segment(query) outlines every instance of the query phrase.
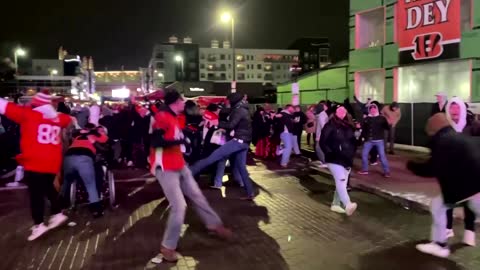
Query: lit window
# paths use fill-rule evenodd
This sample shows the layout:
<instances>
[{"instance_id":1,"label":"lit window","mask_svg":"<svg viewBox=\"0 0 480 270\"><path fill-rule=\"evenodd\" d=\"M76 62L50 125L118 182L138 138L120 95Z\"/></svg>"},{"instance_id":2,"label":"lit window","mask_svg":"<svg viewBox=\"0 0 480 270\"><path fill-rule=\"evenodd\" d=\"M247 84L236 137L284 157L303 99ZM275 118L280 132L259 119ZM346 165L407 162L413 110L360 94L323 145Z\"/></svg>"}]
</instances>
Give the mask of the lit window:
<instances>
[{"instance_id":1,"label":"lit window","mask_svg":"<svg viewBox=\"0 0 480 270\"><path fill-rule=\"evenodd\" d=\"M357 14L356 16L358 16L356 28L356 47L357 49L381 46L385 43L385 9L386 8L382 7L377 9Z\"/></svg>"}]
</instances>

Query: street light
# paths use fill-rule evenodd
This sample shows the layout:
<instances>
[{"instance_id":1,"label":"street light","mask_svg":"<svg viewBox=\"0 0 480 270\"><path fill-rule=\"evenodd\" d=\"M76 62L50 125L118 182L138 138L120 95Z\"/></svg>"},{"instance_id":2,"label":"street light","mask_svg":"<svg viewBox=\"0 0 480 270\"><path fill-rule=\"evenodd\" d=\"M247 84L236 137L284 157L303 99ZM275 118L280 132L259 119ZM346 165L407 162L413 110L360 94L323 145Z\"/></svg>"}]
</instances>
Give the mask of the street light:
<instances>
[{"instance_id":1,"label":"street light","mask_svg":"<svg viewBox=\"0 0 480 270\"><path fill-rule=\"evenodd\" d=\"M182 56L180 55L176 55L174 59L177 62L181 63L181 70L182 82L184 79L184 60Z\"/></svg>"},{"instance_id":2,"label":"street light","mask_svg":"<svg viewBox=\"0 0 480 270\"><path fill-rule=\"evenodd\" d=\"M19 47L14 50L14 54L15 70L15 74L18 74L18 59L19 55L21 57L26 56L26 54L27 54L25 50Z\"/></svg>"},{"instance_id":3,"label":"street light","mask_svg":"<svg viewBox=\"0 0 480 270\"><path fill-rule=\"evenodd\" d=\"M232 43L231 41L232 50L233 58L232 56L233 66L232 90L232 93L236 92L236 63L235 44L235 21L233 15L229 12L223 12L221 16L221 18L222 22L227 23L231 22L231 29Z\"/></svg>"}]
</instances>

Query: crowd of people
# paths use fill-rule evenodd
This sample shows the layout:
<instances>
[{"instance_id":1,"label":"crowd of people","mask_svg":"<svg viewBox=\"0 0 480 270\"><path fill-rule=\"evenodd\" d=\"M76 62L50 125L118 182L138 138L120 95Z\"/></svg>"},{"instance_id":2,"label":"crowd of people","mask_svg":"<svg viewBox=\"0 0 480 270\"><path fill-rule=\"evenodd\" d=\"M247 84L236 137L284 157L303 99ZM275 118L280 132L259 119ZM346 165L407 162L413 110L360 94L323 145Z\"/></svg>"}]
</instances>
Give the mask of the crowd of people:
<instances>
[{"instance_id":1,"label":"crowd of people","mask_svg":"<svg viewBox=\"0 0 480 270\"><path fill-rule=\"evenodd\" d=\"M211 174L211 188L221 189L226 169L230 167L233 178L246 193L240 200L252 201L257 194L247 169L247 157L252 143L255 147L255 157L262 159L278 159L281 167L289 167L292 154L301 156L302 134L307 133L307 144L313 147L318 160L308 164L313 167L329 169L335 182L335 191L331 211L351 216L359 205L351 201L348 191L349 180L357 150L361 147L361 169L356 173L367 176L369 166L381 163L384 177L389 178L391 174L387 156L387 143L389 154L394 154L395 129L401 118L400 106L395 102L385 105L370 99L363 103L355 97L352 103L347 99L340 103L324 101L308 106L304 113L301 106L289 105L276 109L269 105L259 106L251 116L246 95L239 93L231 94L220 104L211 103L205 109L190 101L186 101L176 90L168 90L162 101L142 103L131 101L124 105L98 105L69 107L64 102L58 102L46 91L37 92L29 104L21 105L0 98L0 115L4 115L0 127L0 135L10 133L10 139L18 137L19 143L17 161L25 171L24 181L28 185L34 226L28 240L34 240L50 230L63 224L68 218L62 210L68 207L70 184L80 179L85 187L93 216L100 217L104 214L99 189L103 178L97 164L99 151L105 152L111 166L146 168L156 177L170 205L170 212L160 251L163 261L175 262L178 258L176 250L187 207L185 196L189 199L208 230L227 240L233 235L206 200L196 181L196 175ZM452 208L460 204L465 210L465 226L464 243L475 246L474 221L480 210L479 194L480 185L468 180L478 174L479 152L472 153L476 143L466 137L480 136L480 124L474 120L463 101L456 97L447 100L445 94L439 93L427 126L427 132L432 138L432 159L424 164L409 162L407 167L419 175L438 177L443 195L433 200L432 209L434 224L432 231L433 243L417 246L420 251L443 257L448 256L449 252L446 239L453 236L452 225ZM44 223L44 197L50 201L52 216ZM450 142L459 146L453 150L444 150ZM448 164L446 157L459 157L455 162ZM456 183L458 170L462 179Z\"/></svg>"}]
</instances>

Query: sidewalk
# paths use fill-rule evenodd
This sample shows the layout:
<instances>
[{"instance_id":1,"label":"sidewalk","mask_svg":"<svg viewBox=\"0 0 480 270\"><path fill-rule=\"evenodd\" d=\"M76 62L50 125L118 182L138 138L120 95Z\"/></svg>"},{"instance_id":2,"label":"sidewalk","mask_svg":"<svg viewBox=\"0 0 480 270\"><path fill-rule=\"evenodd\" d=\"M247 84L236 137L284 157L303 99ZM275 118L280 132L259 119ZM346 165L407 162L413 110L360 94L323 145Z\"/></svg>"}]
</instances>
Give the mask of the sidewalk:
<instances>
[{"instance_id":1,"label":"sidewalk","mask_svg":"<svg viewBox=\"0 0 480 270\"><path fill-rule=\"evenodd\" d=\"M351 186L355 188L375 194L393 201L408 209L428 210L432 198L440 192L437 181L433 178L424 178L414 175L406 169L406 162L410 159L426 158L427 154L419 152L401 151L397 151L395 155L388 155L388 159L391 170L391 179L384 178L382 174L383 172L380 163L378 165L369 167L369 175L361 175L357 174L361 167L361 160L358 154L354 161L354 168L351 177ZM306 142L302 142L302 150L307 152L308 156L316 159L312 146L306 145ZM319 173L329 176L331 175L328 169L318 169Z\"/></svg>"}]
</instances>

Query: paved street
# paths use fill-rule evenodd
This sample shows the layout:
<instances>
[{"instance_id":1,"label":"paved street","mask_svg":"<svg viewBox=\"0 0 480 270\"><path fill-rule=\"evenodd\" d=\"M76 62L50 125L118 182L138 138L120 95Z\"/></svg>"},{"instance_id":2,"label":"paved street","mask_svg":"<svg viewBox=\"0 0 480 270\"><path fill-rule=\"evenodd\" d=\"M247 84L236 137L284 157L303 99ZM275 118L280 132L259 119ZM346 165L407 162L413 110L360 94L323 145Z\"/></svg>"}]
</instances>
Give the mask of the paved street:
<instances>
[{"instance_id":1,"label":"paved street","mask_svg":"<svg viewBox=\"0 0 480 270\"><path fill-rule=\"evenodd\" d=\"M359 208L353 217L349 218L333 213L329 209L333 188L331 180L297 170L279 170L272 162L249 167L251 176L260 187L260 194L253 204L236 200L243 192L232 184L222 191L204 190L210 202L236 234L235 241L227 243L208 235L192 210L188 212L179 251L183 256L177 265L164 264L157 266L150 264L149 260L157 254L167 215L167 204L157 183L140 179L143 172L120 173L118 186L119 208L108 212L104 218L92 221L86 209L81 209L71 217L78 225L71 227L65 226L31 243L26 241L31 221L28 208L28 198L25 190L0 191L0 224L3 231L0 237L0 254L4 255L0 263L0 269L211 269L320 269L343 270L352 269L369 270L382 269L435 270L480 269L480 254L476 248L464 248L460 245L454 245L455 254L448 260L442 260L416 252L414 245L429 235L430 217L426 214L404 209L393 203L377 196L357 191L352 192L352 199L359 203ZM462 229L458 224L456 242L460 241ZM137 181L125 181L133 178Z\"/></svg>"}]
</instances>

